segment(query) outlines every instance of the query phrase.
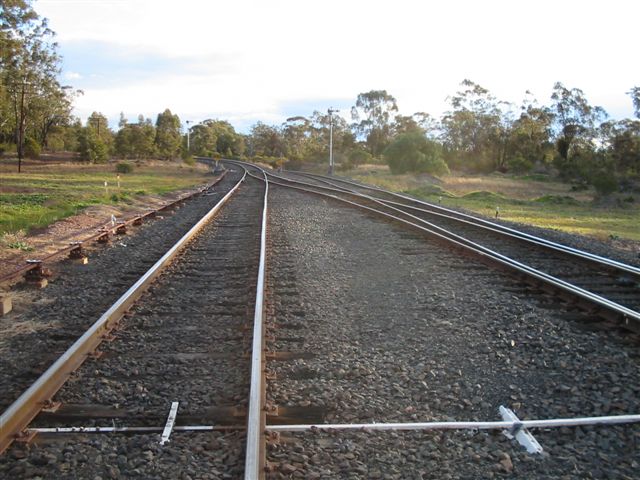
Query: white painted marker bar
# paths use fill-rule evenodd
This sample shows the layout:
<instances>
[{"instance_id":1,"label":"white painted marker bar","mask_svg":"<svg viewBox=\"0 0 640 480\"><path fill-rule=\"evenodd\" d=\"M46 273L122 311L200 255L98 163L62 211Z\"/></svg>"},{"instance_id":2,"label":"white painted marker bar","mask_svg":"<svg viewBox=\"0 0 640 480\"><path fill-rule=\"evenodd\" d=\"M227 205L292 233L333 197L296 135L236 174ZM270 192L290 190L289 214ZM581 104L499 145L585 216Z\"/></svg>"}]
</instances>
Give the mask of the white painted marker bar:
<instances>
[{"instance_id":1,"label":"white painted marker bar","mask_svg":"<svg viewBox=\"0 0 640 480\"><path fill-rule=\"evenodd\" d=\"M160 444L163 445L168 442L175 423L179 402L172 402L171 408L168 416L167 421L162 434Z\"/></svg>"},{"instance_id":2,"label":"white painted marker bar","mask_svg":"<svg viewBox=\"0 0 640 480\"><path fill-rule=\"evenodd\" d=\"M29 428L28 432L47 434L82 433L145 433L162 432L165 427L161 426L142 426L138 427L126 426L117 426L119 427L107 426L103 427L97 426L92 427L39 427ZM221 430L245 430L244 426L198 425L193 425L189 426L174 426L172 432L205 432Z\"/></svg>"}]
</instances>

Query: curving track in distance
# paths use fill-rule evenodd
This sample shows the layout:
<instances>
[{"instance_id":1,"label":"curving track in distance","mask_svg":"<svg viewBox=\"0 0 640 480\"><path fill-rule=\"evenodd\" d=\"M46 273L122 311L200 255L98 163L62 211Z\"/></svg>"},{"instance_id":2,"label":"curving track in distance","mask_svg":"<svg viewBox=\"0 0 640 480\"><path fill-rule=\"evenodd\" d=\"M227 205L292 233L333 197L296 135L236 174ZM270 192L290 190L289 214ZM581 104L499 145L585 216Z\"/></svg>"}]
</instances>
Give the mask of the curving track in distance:
<instances>
[{"instance_id":1,"label":"curving track in distance","mask_svg":"<svg viewBox=\"0 0 640 480\"><path fill-rule=\"evenodd\" d=\"M418 229L438 240L465 252L479 257L489 264L509 271L514 274L521 284L518 288L523 291L552 293L598 317L604 318L634 332L640 332L640 272L639 268L556 243L491 222L394 193L344 180L328 179L324 176L296 173L295 176L304 176L306 180L295 179L290 175L269 173L272 183L330 197ZM376 196L364 193L365 190L377 192Z\"/></svg>"}]
</instances>

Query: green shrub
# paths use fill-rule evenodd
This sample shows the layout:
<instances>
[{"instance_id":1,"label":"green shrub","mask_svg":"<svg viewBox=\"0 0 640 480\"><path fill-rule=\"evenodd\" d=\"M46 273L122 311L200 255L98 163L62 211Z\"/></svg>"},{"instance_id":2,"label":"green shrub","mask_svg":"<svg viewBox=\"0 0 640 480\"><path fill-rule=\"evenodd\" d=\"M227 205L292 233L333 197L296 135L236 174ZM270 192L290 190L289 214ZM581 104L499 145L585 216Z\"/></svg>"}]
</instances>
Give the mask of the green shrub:
<instances>
[{"instance_id":1,"label":"green shrub","mask_svg":"<svg viewBox=\"0 0 640 480\"><path fill-rule=\"evenodd\" d=\"M618 190L618 184L617 180L613 174L609 172L601 172L601 174L593 176L591 182L598 194L605 196L610 194Z\"/></svg>"},{"instance_id":2,"label":"green shrub","mask_svg":"<svg viewBox=\"0 0 640 480\"><path fill-rule=\"evenodd\" d=\"M183 158L183 162L187 165L192 166L194 166L196 162L192 155L188 155L190 156L186 156Z\"/></svg>"},{"instance_id":3,"label":"green shrub","mask_svg":"<svg viewBox=\"0 0 640 480\"><path fill-rule=\"evenodd\" d=\"M24 148L24 153L27 158L36 159L38 158L41 152L41 147L39 143L34 139L28 136L25 141Z\"/></svg>"},{"instance_id":4,"label":"green shrub","mask_svg":"<svg viewBox=\"0 0 640 480\"><path fill-rule=\"evenodd\" d=\"M449 169L443 158L440 144L428 139L421 132L410 132L398 136L385 150L383 155L390 168L392 174L399 174L411 172L422 173L428 173L438 175L449 173Z\"/></svg>"},{"instance_id":5,"label":"green shrub","mask_svg":"<svg viewBox=\"0 0 640 480\"><path fill-rule=\"evenodd\" d=\"M514 172L519 174L528 172L533 168L533 163L529 160L524 157L520 154L517 154L516 156L508 160L507 164L510 171Z\"/></svg>"},{"instance_id":6,"label":"green shrub","mask_svg":"<svg viewBox=\"0 0 640 480\"><path fill-rule=\"evenodd\" d=\"M134 170L134 166L132 163L126 162L118 162L115 167L116 171L116 172L126 174L126 173L130 173Z\"/></svg>"},{"instance_id":7,"label":"green shrub","mask_svg":"<svg viewBox=\"0 0 640 480\"><path fill-rule=\"evenodd\" d=\"M368 152L364 150L360 149L354 149L349 153L348 158L348 163L354 166L370 163L372 159L372 155Z\"/></svg>"}]
</instances>

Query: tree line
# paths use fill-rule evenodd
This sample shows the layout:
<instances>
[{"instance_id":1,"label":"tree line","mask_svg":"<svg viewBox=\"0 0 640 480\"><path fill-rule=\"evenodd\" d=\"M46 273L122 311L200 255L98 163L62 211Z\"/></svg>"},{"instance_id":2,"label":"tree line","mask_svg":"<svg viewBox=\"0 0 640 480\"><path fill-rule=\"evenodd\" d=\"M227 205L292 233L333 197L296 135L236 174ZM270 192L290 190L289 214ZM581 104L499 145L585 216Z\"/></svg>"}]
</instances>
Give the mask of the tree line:
<instances>
[{"instance_id":1,"label":"tree line","mask_svg":"<svg viewBox=\"0 0 640 480\"><path fill-rule=\"evenodd\" d=\"M337 162L347 168L366 162L386 162L393 173L420 172L440 174L452 169L476 173L503 172L525 173L535 169L556 172L562 179L592 184L602 192L616 190L617 184L640 178L640 87L632 87L628 93L636 118L617 121L610 118L603 108L590 104L582 89L567 87L558 81L554 86L548 104L540 104L528 90L519 105L500 100L485 88L467 79L462 82L457 92L448 98L448 109L439 119L425 112L400 116L396 99L385 90L374 90L359 94L351 110L351 124L341 117L333 117L334 146ZM315 111L311 117L293 117L278 126L269 126L259 123L252 128L248 141L250 153L270 157L280 157L294 164L301 162L325 162L328 157L329 116Z\"/></svg>"},{"instance_id":2,"label":"tree line","mask_svg":"<svg viewBox=\"0 0 640 480\"><path fill-rule=\"evenodd\" d=\"M371 162L386 162L393 173L422 172L441 174L453 169L471 172L489 172L496 171L522 173L537 169L556 172L562 179L592 184L602 192L616 189L619 185L640 177L640 87L632 87L628 92L636 118L613 121L602 108L591 104L582 90L556 83L547 102L541 103L528 91L518 105L498 99L487 89L468 79L461 83L456 93L448 97L448 110L438 118L425 112L401 115L395 97L383 89L359 93L348 115L342 116L316 111L309 116L295 116L278 125L255 123L247 134L238 133L226 120L207 119L182 131L180 118L167 109L154 120L140 115L136 122L129 122L122 113L117 131L110 130L107 117L96 111L83 124L71 114L74 99L83 93L58 81L61 62L52 31L31 6L31 0L3 0L0 16L0 150L15 150L20 164L24 156L37 156L41 150L78 152L80 159L93 162L103 162L114 156L129 159L190 157L196 155L255 159L292 168L303 163L326 163L329 155L329 131L333 130L333 143L336 162L344 169Z\"/></svg>"}]
</instances>

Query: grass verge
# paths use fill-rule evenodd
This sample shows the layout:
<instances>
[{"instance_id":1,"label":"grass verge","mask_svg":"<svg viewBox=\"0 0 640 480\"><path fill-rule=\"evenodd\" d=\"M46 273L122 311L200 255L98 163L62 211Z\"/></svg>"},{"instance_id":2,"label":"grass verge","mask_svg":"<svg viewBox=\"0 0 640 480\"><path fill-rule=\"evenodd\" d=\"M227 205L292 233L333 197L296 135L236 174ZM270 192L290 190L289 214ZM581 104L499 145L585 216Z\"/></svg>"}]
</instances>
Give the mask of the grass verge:
<instances>
[{"instance_id":1,"label":"grass verge","mask_svg":"<svg viewBox=\"0 0 640 480\"><path fill-rule=\"evenodd\" d=\"M640 200L628 195L603 201L595 200L593 191L572 191L571 186L544 176L515 177L503 175L469 176L452 174L438 179L426 176L391 175L385 167L365 168L346 172L347 176L363 182L373 184L393 191L406 193L429 202L460 208L494 218L498 206L500 219L557 230L591 236L601 240L609 239L626 239L640 241Z\"/></svg>"},{"instance_id":2,"label":"grass verge","mask_svg":"<svg viewBox=\"0 0 640 480\"><path fill-rule=\"evenodd\" d=\"M0 163L0 234L4 234L46 226L61 219L78 213L87 206L100 204L113 205L133 202L136 197L149 194L161 194L202 184L211 180L206 168L193 167L169 162L152 162L136 167L133 172L117 176L114 165L89 165L74 163L50 164L43 162L29 162L22 173L16 173L13 163Z\"/></svg>"}]
</instances>

